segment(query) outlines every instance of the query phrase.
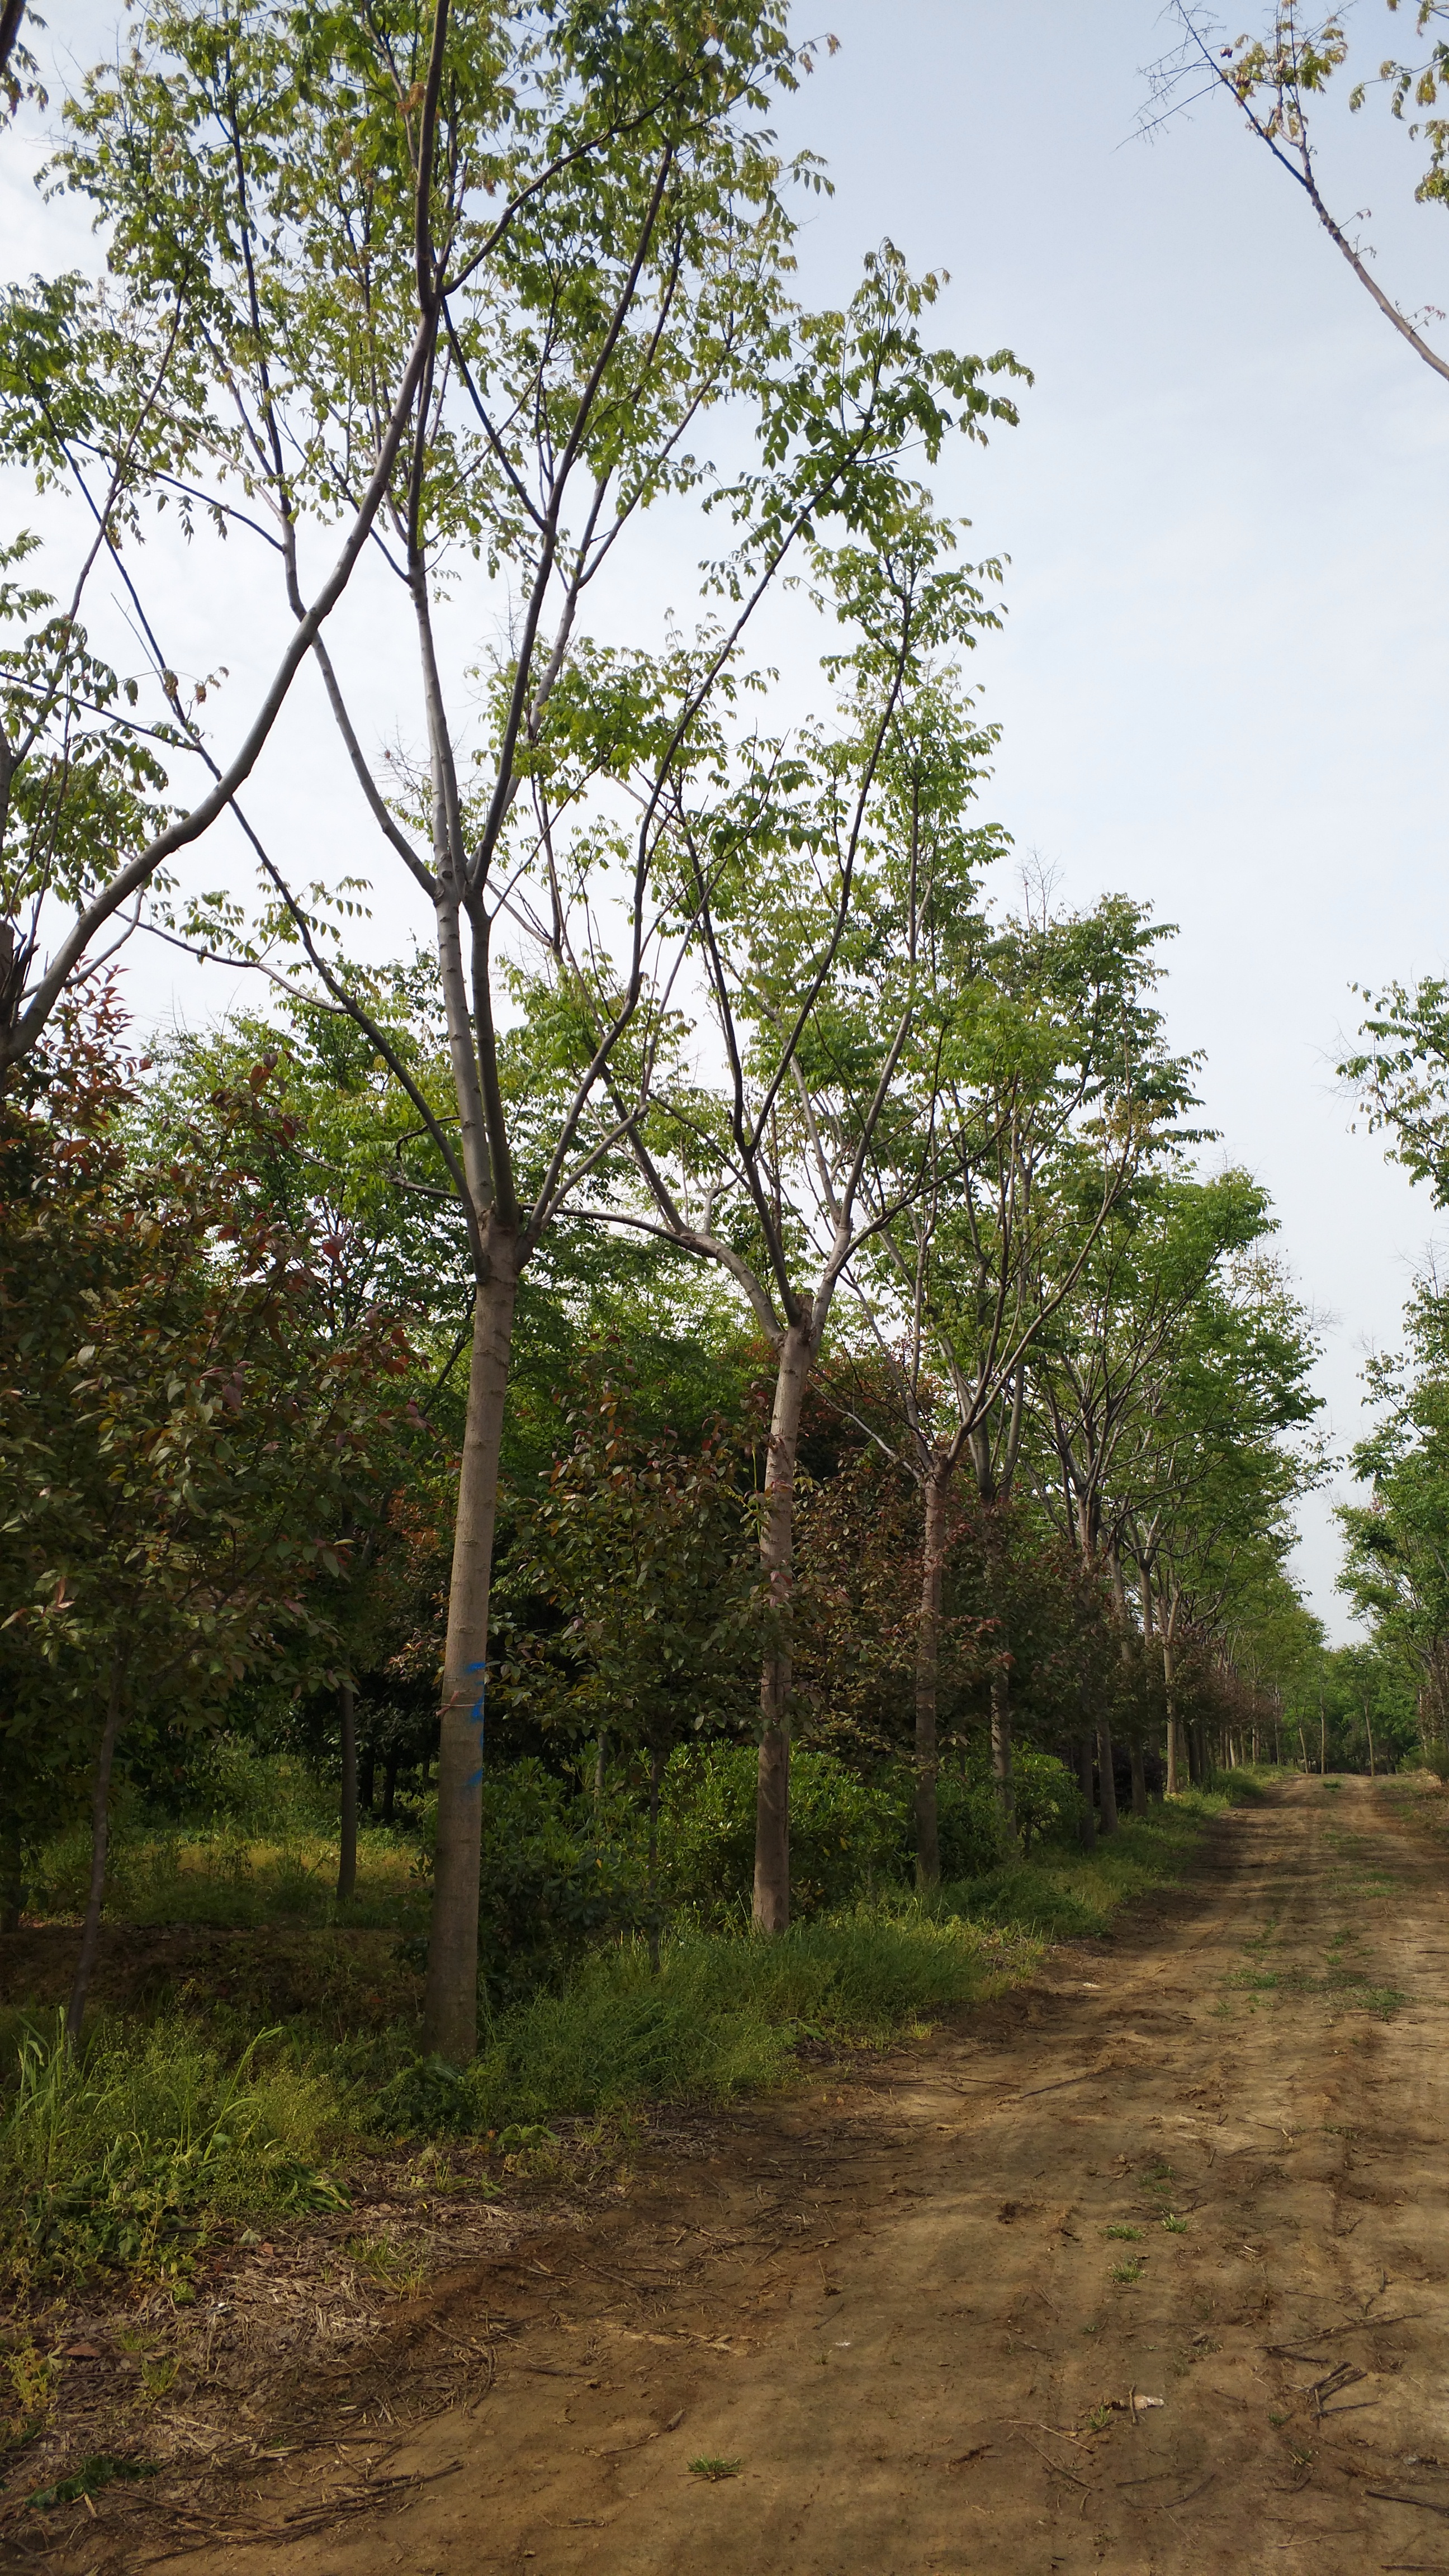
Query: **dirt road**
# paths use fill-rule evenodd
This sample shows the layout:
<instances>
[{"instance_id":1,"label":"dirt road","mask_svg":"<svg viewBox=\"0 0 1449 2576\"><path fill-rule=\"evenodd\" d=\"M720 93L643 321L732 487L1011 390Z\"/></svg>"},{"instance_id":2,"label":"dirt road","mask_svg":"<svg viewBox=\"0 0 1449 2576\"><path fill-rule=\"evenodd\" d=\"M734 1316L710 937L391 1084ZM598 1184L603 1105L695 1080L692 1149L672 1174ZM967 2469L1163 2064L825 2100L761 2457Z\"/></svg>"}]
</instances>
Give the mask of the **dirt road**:
<instances>
[{"instance_id":1,"label":"dirt road","mask_svg":"<svg viewBox=\"0 0 1449 2576\"><path fill-rule=\"evenodd\" d=\"M532 2240L507 2264L453 2282L409 2329L419 2354L457 2353L458 2403L439 2418L389 2429L363 2395L334 2460L286 2463L246 2509L271 2517L265 2540L192 2550L195 2576L247 2576L277 2562L288 2514L358 2493L369 2456L403 2436L385 2469L425 2477L395 2510L292 2541L288 2576L427 2576L535 2568L540 2576L987 2576L1118 2569L1170 2575L1449 2567L1449 2079L1443 2021L1449 1963L1449 1858L1399 1817L1394 1786L1302 1780L1215 1825L1194 1881L1107 1943L1056 1950L1040 1983L891 2064L886 2081L832 2085L719 2123L710 2152L657 2170L599 2230Z\"/></svg>"}]
</instances>

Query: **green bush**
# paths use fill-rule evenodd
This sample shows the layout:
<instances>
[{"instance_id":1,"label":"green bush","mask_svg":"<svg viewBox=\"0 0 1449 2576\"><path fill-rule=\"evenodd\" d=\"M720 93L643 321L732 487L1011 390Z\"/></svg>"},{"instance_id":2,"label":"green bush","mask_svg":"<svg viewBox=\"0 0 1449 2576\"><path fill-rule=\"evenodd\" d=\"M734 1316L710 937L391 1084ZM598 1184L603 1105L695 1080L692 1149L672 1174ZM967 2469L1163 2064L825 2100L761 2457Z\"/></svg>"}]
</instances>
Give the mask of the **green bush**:
<instances>
[{"instance_id":1,"label":"green bush","mask_svg":"<svg viewBox=\"0 0 1449 2576\"><path fill-rule=\"evenodd\" d=\"M686 1748L672 1756L665 1774L661 1803L662 1878L669 1896L705 1924L748 1920L753 1880L758 1756L754 1745ZM790 1763L790 1856L792 1913L804 1918L851 1902L879 1881L901 1876L907 1793L899 1780L889 1788L859 1778L830 1754L796 1748Z\"/></svg>"},{"instance_id":2,"label":"green bush","mask_svg":"<svg viewBox=\"0 0 1449 2576\"><path fill-rule=\"evenodd\" d=\"M1028 1744L1017 1744L1012 1752L1016 1813L1024 1852L1029 1852L1033 1842L1064 1839L1077 1833L1085 1804L1071 1772L1059 1759Z\"/></svg>"}]
</instances>

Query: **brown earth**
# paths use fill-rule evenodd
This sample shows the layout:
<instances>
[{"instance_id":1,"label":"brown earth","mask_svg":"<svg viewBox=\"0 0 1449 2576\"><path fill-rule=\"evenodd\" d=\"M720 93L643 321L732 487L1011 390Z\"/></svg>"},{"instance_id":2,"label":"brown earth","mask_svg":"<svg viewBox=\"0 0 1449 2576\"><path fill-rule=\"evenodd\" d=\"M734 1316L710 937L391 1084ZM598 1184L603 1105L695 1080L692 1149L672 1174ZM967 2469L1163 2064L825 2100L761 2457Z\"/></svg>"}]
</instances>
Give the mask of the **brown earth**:
<instances>
[{"instance_id":1,"label":"brown earth","mask_svg":"<svg viewBox=\"0 0 1449 2576\"><path fill-rule=\"evenodd\" d=\"M1441 2018L1449 1949L1449 1864L1398 1784L1301 1780L1213 1826L1191 1885L1136 1914L1111 1943L1060 1946L1040 1980L879 2069L714 2121L689 2154L647 2159L626 2202L459 2273L407 2309L338 2399L331 2430L170 2531L198 2576L257 2576L278 2557L295 2576L429 2576L533 2568L542 2576L756 2576L1036 2576L1049 2570L1305 2576L1449 2565L1449 2077ZM43 2534L52 2566L108 2566L107 2491L95 2519Z\"/></svg>"}]
</instances>

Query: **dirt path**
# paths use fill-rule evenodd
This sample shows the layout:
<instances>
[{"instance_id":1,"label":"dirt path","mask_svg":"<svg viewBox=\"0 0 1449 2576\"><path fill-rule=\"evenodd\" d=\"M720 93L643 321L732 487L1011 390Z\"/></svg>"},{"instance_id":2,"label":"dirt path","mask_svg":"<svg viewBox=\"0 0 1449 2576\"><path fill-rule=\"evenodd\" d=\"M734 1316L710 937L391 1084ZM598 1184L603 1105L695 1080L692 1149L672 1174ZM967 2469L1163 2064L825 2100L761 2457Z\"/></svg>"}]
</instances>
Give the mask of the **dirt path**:
<instances>
[{"instance_id":1,"label":"dirt path","mask_svg":"<svg viewBox=\"0 0 1449 2576\"><path fill-rule=\"evenodd\" d=\"M1051 2570L1340 2572L1449 2566L1449 2079L1442 2020L1449 1962L1449 1867L1379 1785L1300 1781L1215 1826L1197 1879L1111 1943L1058 1949L1041 1983L894 2064L892 2086L835 2085L722 2122L712 2153L644 2178L626 2206L587 2234L534 2239L507 2263L456 2281L409 2327L420 2361L452 2349L461 2375L453 2411L388 2433L362 2397L334 2462L298 2459L245 2506L267 2535L190 2553L195 2576L254 2576L330 2491L344 2507L383 2437L400 2443L385 2468L426 2478L396 2509L292 2540L283 2564L297 2576L436 2576L530 2567L541 2576L967 2576ZM701 2457L738 2465L713 2482L690 2471Z\"/></svg>"}]
</instances>

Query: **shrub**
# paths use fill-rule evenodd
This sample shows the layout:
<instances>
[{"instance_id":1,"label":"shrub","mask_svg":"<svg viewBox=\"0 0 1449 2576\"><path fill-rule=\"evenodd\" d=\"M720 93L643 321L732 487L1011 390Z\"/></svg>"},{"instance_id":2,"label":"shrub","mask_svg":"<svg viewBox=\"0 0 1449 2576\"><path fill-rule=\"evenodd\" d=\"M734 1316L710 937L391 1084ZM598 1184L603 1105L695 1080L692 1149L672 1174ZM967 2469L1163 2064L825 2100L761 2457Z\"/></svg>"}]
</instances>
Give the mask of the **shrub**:
<instances>
[{"instance_id":1,"label":"shrub","mask_svg":"<svg viewBox=\"0 0 1449 2576\"><path fill-rule=\"evenodd\" d=\"M704 1922L721 1923L748 1916L754 1871L757 1757L754 1745L684 1748L673 1755L666 1770L661 1801L662 1875L667 1893ZM792 1913L803 1918L853 1901L874 1883L902 1875L902 1846L907 1818L904 1787L861 1780L829 1753L795 1749L790 1756L790 1856Z\"/></svg>"}]
</instances>

